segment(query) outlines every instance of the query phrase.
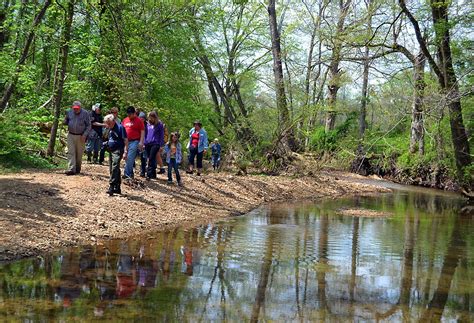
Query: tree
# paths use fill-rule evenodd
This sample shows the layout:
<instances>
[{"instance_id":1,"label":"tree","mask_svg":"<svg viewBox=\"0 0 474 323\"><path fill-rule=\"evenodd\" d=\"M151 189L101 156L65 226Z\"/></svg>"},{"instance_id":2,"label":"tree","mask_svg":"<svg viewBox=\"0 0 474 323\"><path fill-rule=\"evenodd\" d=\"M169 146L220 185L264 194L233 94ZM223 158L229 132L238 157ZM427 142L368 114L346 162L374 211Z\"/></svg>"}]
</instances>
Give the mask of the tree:
<instances>
[{"instance_id":1,"label":"tree","mask_svg":"<svg viewBox=\"0 0 474 323\"><path fill-rule=\"evenodd\" d=\"M437 51L437 55L438 63L429 51L427 42L423 37L418 21L408 8L404 0L399 0L399 4L402 10L410 21L414 29L417 41L430 66L437 76L439 85L444 95L449 111L451 134L454 150L456 165L459 179L464 176L464 170L471 165L471 160L469 144L463 120L461 101L461 96L458 83L453 64L452 54L450 40L450 22L448 16L448 8L451 1L441 0L430 0L431 14L435 32L435 40Z\"/></svg>"},{"instance_id":2,"label":"tree","mask_svg":"<svg viewBox=\"0 0 474 323\"><path fill-rule=\"evenodd\" d=\"M250 38L255 31L259 29L259 22L257 18L260 11L259 7L254 8L246 2L238 3L226 3L228 11L218 7L201 8L200 17L197 17L198 8L194 8L188 23L192 33L192 40L197 60L204 70L215 113L219 121L214 123L219 132L224 133L223 128L230 125L244 145L249 144L253 146L257 143L257 139L249 123L249 112L241 91L242 78L258 65L262 57L252 58L247 66L243 67L241 61L247 58L246 52ZM215 40L210 44L206 44L203 36L207 33L217 33L224 42L217 44ZM205 24L213 24L212 29L206 28ZM225 110L221 113L221 104Z\"/></svg>"},{"instance_id":3,"label":"tree","mask_svg":"<svg viewBox=\"0 0 474 323\"><path fill-rule=\"evenodd\" d=\"M332 46L332 51L329 68L330 78L328 88L329 93L328 98L328 109L325 124L325 130L328 132L334 129L336 117L336 110L337 94L341 86L341 80L342 72L339 66L342 59L341 54L342 53L343 39L342 39L344 31L345 20L349 12L352 0L339 0L339 14Z\"/></svg>"},{"instance_id":4,"label":"tree","mask_svg":"<svg viewBox=\"0 0 474 323\"><path fill-rule=\"evenodd\" d=\"M18 80L21 68L25 63L28 56L31 45L35 36L37 27L41 22L47 10L51 3L51 0L45 0L44 4L36 15L33 21L32 25L28 34L27 39L17 63L16 70L14 74L12 79L5 89L2 98L0 102L0 113L6 109L8 102L10 98L13 93Z\"/></svg>"},{"instance_id":5,"label":"tree","mask_svg":"<svg viewBox=\"0 0 474 323\"><path fill-rule=\"evenodd\" d=\"M273 64L273 68L276 90L276 97L277 109L279 113L279 132L281 136L278 141L277 146L281 147L282 151L296 150L297 146L287 104L287 100L285 90L285 86L283 73L281 49L280 34L277 23L276 15L275 0L269 0L267 9L269 17L270 33L272 45Z\"/></svg>"},{"instance_id":6,"label":"tree","mask_svg":"<svg viewBox=\"0 0 474 323\"><path fill-rule=\"evenodd\" d=\"M58 65L56 66L55 79L55 85L52 102L53 102L54 118L47 150L47 156L53 156L54 154L55 146L61 110L61 105L66 74L69 49L69 44L71 37L71 29L74 13L75 0L69 0L67 4L67 8L64 8L64 16L63 29L61 37L61 43L58 55Z\"/></svg>"},{"instance_id":7,"label":"tree","mask_svg":"<svg viewBox=\"0 0 474 323\"><path fill-rule=\"evenodd\" d=\"M423 114L423 110L424 90L426 85L424 79L425 57L421 50L414 58L413 64L414 74L414 92L412 108L412 117L410 137L410 152L415 154L418 145L419 156L424 154L424 133Z\"/></svg>"}]
</instances>

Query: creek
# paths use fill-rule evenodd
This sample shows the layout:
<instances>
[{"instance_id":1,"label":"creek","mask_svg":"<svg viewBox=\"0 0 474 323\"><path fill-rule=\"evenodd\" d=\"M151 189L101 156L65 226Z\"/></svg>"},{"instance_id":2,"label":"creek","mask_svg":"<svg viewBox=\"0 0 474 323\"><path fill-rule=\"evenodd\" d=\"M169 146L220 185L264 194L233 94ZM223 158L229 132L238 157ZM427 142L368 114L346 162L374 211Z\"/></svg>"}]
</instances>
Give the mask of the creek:
<instances>
[{"instance_id":1,"label":"creek","mask_svg":"<svg viewBox=\"0 0 474 323\"><path fill-rule=\"evenodd\" d=\"M398 321L474 321L474 216L461 211L464 202L459 196L432 190L396 186L394 192L372 196L321 200L316 202L275 204L260 207L246 215L189 228L184 227L120 240L105 241L97 244L66 249L39 257L12 262L0 266L0 320L39 321L87 321L100 319L116 321L138 320L167 321L372 321L377 320ZM344 215L347 210L363 216L355 217Z\"/></svg>"}]
</instances>

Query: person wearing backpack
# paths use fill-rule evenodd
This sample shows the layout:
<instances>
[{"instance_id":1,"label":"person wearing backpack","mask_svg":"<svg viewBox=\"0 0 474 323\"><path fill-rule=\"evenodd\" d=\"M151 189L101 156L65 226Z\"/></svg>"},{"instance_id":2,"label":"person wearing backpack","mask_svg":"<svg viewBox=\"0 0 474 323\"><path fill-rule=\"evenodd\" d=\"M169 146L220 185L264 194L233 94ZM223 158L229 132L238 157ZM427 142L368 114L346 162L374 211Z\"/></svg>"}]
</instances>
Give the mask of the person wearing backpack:
<instances>
[{"instance_id":1,"label":"person wearing backpack","mask_svg":"<svg viewBox=\"0 0 474 323\"><path fill-rule=\"evenodd\" d=\"M128 150L128 143L127 134L124 127L116 122L115 121L114 115L110 114L104 118L104 122L106 126L109 130L108 135L107 148L109 152L109 167L110 173L109 188L107 192L111 197L114 193L121 194L121 177L120 162L123 156L127 156Z\"/></svg>"},{"instance_id":2,"label":"person wearing backpack","mask_svg":"<svg viewBox=\"0 0 474 323\"><path fill-rule=\"evenodd\" d=\"M212 165L214 170L219 170L220 163L221 157L221 146L219 143L219 142L218 138L215 138L213 144L211 145L212 159Z\"/></svg>"},{"instance_id":3,"label":"person wearing backpack","mask_svg":"<svg viewBox=\"0 0 474 323\"><path fill-rule=\"evenodd\" d=\"M157 159L158 166L160 167L159 174L165 174L166 171L165 170L163 160L163 154L165 143L167 143L169 139L169 135L167 126L159 119L158 118L160 124L162 124L164 136L163 134L163 140L160 146L160 148L157 154L156 160Z\"/></svg>"}]
</instances>

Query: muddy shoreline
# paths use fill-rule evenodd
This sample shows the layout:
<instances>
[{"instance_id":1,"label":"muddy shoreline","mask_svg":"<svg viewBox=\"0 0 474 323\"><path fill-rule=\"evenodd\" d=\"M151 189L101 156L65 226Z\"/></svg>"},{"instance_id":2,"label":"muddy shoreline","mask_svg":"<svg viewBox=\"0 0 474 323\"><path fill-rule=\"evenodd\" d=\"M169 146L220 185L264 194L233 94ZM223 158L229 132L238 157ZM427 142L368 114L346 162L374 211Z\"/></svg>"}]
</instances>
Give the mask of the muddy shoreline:
<instances>
[{"instance_id":1,"label":"muddy shoreline","mask_svg":"<svg viewBox=\"0 0 474 323\"><path fill-rule=\"evenodd\" d=\"M183 174L184 188L167 184L164 176L155 181L146 182L139 179L132 186L122 185L123 196L109 197L105 192L108 186L108 167L86 164L83 175L67 177L59 171L31 171L0 176L0 225L4 232L0 239L0 262L7 262L17 259L34 256L64 247L90 243L106 239L121 238L176 227L211 221L231 216L244 214L265 203L301 200L313 200L321 198L336 198L353 195L363 195L391 191L381 186L357 182L357 175L337 172L324 172L311 177L264 176L255 175L238 176L227 173L213 173L200 177Z\"/></svg>"}]
</instances>

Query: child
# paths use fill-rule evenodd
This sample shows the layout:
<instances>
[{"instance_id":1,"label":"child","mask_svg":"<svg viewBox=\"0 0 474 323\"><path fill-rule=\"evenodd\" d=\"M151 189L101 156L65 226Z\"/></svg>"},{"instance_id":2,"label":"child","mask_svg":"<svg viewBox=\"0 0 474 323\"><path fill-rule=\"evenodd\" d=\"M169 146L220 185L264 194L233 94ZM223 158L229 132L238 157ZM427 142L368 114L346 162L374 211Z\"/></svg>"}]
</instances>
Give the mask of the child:
<instances>
[{"instance_id":1,"label":"child","mask_svg":"<svg viewBox=\"0 0 474 323\"><path fill-rule=\"evenodd\" d=\"M166 161L168 164L168 184L173 184L172 177L172 169L174 169L178 185L180 186L182 185L178 167L182 160L181 144L179 142L179 135L175 132L173 132L170 137L170 141L165 145Z\"/></svg>"},{"instance_id":2,"label":"child","mask_svg":"<svg viewBox=\"0 0 474 323\"><path fill-rule=\"evenodd\" d=\"M218 170L220 165L221 153L221 146L219 143L219 142L218 138L215 138L213 144L211 145L212 155L212 165L214 170Z\"/></svg>"}]
</instances>

